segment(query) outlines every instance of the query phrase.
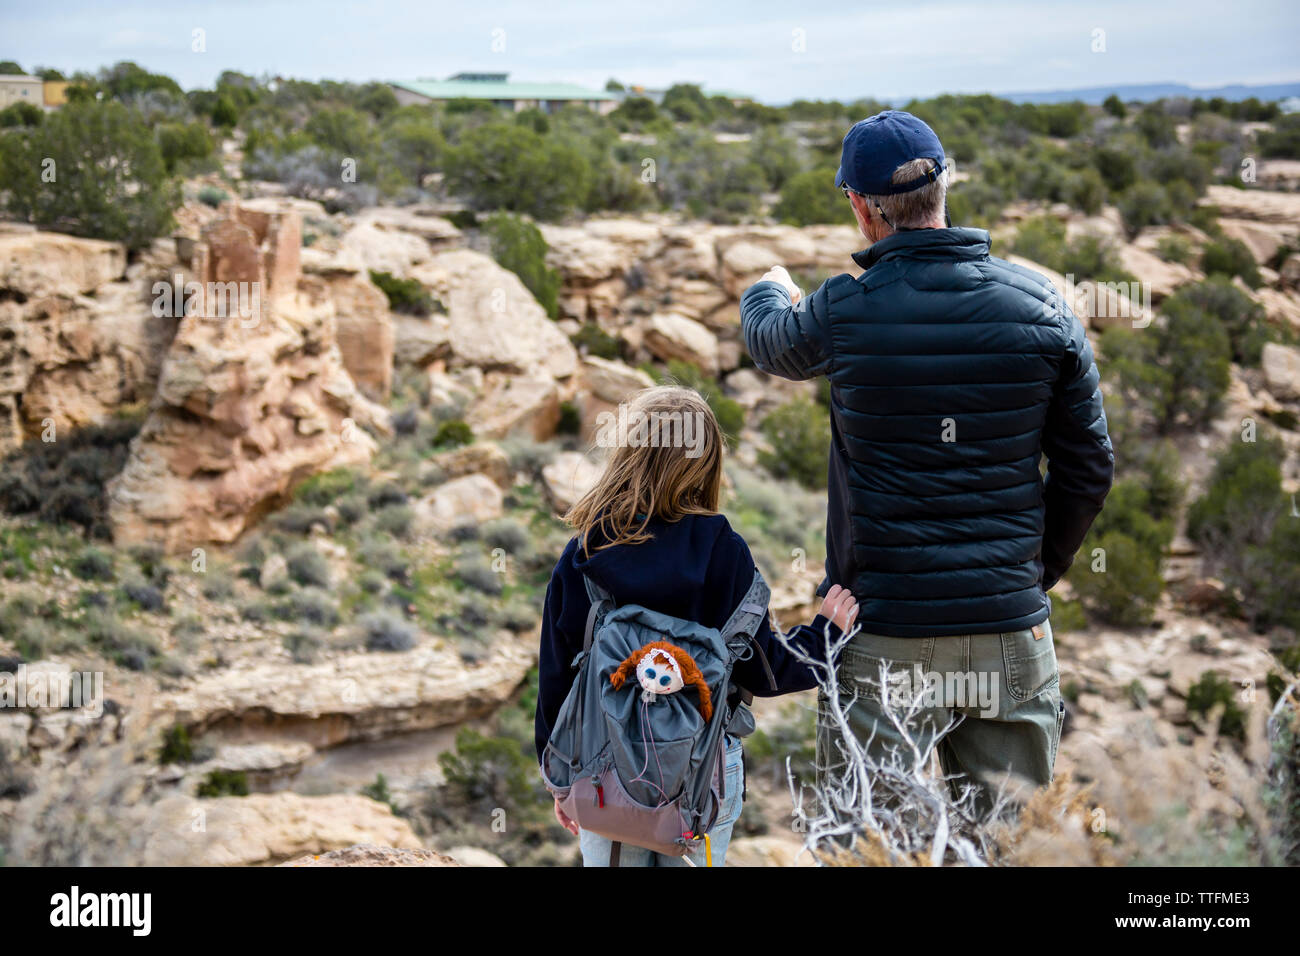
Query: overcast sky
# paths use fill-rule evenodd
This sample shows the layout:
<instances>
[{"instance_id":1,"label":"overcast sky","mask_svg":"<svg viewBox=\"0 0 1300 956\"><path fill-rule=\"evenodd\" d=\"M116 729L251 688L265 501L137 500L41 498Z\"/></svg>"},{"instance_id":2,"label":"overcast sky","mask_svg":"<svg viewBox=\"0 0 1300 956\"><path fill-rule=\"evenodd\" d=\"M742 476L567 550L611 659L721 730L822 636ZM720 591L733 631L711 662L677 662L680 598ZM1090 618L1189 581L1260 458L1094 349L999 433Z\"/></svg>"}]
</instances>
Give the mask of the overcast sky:
<instances>
[{"instance_id":1,"label":"overcast sky","mask_svg":"<svg viewBox=\"0 0 1300 956\"><path fill-rule=\"evenodd\" d=\"M185 87L211 86L222 70L355 80L442 77L463 70L507 71L517 80L569 81L600 87L610 77L655 87L681 80L746 93L775 104L798 98L902 98L948 92L1010 92L1173 81L1203 86L1300 80L1300 3L1289 0L1143 2L1139 0L897 0L889 3L741 0L706 3L695 0L481 0L469 3L374 0L370 2L251 0L199 3L182 0L61 0L54 4L0 0L0 59L16 59L22 66L93 70L125 58L175 78ZM194 30L203 30L206 52L192 51Z\"/></svg>"}]
</instances>

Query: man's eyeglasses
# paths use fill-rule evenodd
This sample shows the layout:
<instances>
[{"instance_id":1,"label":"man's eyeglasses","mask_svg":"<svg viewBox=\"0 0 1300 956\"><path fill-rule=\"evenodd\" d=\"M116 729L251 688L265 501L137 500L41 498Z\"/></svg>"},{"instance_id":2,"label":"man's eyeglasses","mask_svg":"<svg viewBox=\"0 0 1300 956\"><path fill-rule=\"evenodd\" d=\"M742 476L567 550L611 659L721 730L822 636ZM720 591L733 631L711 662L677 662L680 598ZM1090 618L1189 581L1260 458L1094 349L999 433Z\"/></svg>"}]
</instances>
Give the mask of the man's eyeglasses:
<instances>
[{"instance_id":1,"label":"man's eyeglasses","mask_svg":"<svg viewBox=\"0 0 1300 956\"><path fill-rule=\"evenodd\" d=\"M884 213L883 210L877 202L874 207L880 217L891 229L894 228L892 223ZM863 198L863 194L857 192L844 184L841 189L846 199L849 199L851 195L856 195Z\"/></svg>"}]
</instances>

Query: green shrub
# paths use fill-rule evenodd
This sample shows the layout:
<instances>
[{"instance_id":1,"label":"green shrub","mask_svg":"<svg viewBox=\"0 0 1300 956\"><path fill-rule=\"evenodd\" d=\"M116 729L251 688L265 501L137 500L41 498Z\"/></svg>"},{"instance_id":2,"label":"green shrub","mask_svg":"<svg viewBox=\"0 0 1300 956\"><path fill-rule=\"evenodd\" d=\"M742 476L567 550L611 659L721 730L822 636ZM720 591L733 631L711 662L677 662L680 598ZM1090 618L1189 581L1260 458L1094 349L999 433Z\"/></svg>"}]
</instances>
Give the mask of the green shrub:
<instances>
[{"instance_id":1,"label":"green shrub","mask_svg":"<svg viewBox=\"0 0 1300 956\"><path fill-rule=\"evenodd\" d=\"M415 517L414 509L404 504L395 504L384 507L375 513L374 526L377 531L391 535L398 538L407 538L411 533Z\"/></svg>"},{"instance_id":2,"label":"green shrub","mask_svg":"<svg viewBox=\"0 0 1300 956\"><path fill-rule=\"evenodd\" d=\"M470 444L474 441L474 434L472 428L466 422L453 419L441 423L434 434L432 445L435 450L444 450Z\"/></svg>"},{"instance_id":3,"label":"green shrub","mask_svg":"<svg viewBox=\"0 0 1300 956\"><path fill-rule=\"evenodd\" d=\"M209 772L204 781L199 784L196 793L199 798L214 798L226 796L247 796L250 792L246 771L231 771L218 769Z\"/></svg>"},{"instance_id":4,"label":"green shrub","mask_svg":"<svg viewBox=\"0 0 1300 956\"><path fill-rule=\"evenodd\" d=\"M1194 257L1194 251L1188 239L1178 234L1169 234L1161 238L1156 245L1156 253L1164 261L1190 265Z\"/></svg>"},{"instance_id":5,"label":"green shrub","mask_svg":"<svg viewBox=\"0 0 1300 956\"><path fill-rule=\"evenodd\" d=\"M566 435L578 435L581 431L582 424L581 415L576 405L568 400L560 403L560 416L556 428L557 434Z\"/></svg>"},{"instance_id":6,"label":"green shrub","mask_svg":"<svg viewBox=\"0 0 1300 956\"><path fill-rule=\"evenodd\" d=\"M326 559L313 544L306 542L294 546L286 557L289 576L298 584L304 586L328 587L330 583L329 565Z\"/></svg>"},{"instance_id":7,"label":"green shrub","mask_svg":"<svg viewBox=\"0 0 1300 956\"><path fill-rule=\"evenodd\" d=\"M781 188L780 197L772 212L773 216L780 221L798 226L826 223L843 223L852 219L852 213L842 193L834 184L836 169L829 165L796 174L788 179Z\"/></svg>"},{"instance_id":8,"label":"green shrub","mask_svg":"<svg viewBox=\"0 0 1300 956\"><path fill-rule=\"evenodd\" d=\"M327 592L315 587L309 587L292 593L282 602L273 609L273 613L282 620L299 621L331 629L340 622L340 614L337 605Z\"/></svg>"},{"instance_id":9,"label":"green shrub","mask_svg":"<svg viewBox=\"0 0 1300 956\"><path fill-rule=\"evenodd\" d=\"M8 213L17 219L85 237L122 241L134 249L143 247L173 227L172 211L182 202L179 184L168 175L164 158L149 122L140 114L114 101L72 101L47 116L39 126L9 131L0 154L0 182L5 182ZM50 181L46 176L52 160L57 179Z\"/></svg>"},{"instance_id":10,"label":"green shrub","mask_svg":"<svg viewBox=\"0 0 1300 956\"><path fill-rule=\"evenodd\" d=\"M373 651L399 652L407 650L414 646L416 634L415 628L389 612L377 611L361 616L359 623L367 649Z\"/></svg>"},{"instance_id":11,"label":"green shrub","mask_svg":"<svg viewBox=\"0 0 1300 956\"><path fill-rule=\"evenodd\" d=\"M583 324L577 333L570 337L572 344L582 353L610 360L618 360L622 354L622 344L620 339L603 331L595 322Z\"/></svg>"},{"instance_id":12,"label":"green shrub","mask_svg":"<svg viewBox=\"0 0 1300 956\"><path fill-rule=\"evenodd\" d=\"M1117 327L1104 331L1101 342L1107 368L1117 381L1120 393L1132 407L1144 409L1152 418L1157 430L1165 434L1179 427L1197 428L1209 422L1218 412L1230 380L1231 348L1229 337L1222 323L1211 313L1175 295L1162 304L1163 320L1143 329Z\"/></svg>"},{"instance_id":13,"label":"green shrub","mask_svg":"<svg viewBox=\"0 0 1300 956\"><path fill-rule=\"evenodd\" d=\"M163 741L158 760L161 765L177 763L182 764L194 762L195 754L188 728L182 724L177 724L163 733Z\"/></svg>"},{"instance_id":14,"label":"green shrub","mask_svg":"<svg viewBox=\"0 0 1300 956\"><path fill-rule=\"evenodd\" d=\"M390 541L379 539L368 539L361 545L356 557L363 566L377 570L393 581L402 582L409 578L409 563L396 546Z\"/></svg>"},{"instance_id":15,"label":"green shrub","mask_svg":"<svg viewBox=\"0 0 1300 956\"><path fill-rule=\"evenodd\" d=\"M448 149L444 168L447 186L454 194L465 197L474 210L500 210L530 215L542 221L561 217L580 205L589 187L590 168L587 160L576 147L510 122L489 122L471 129L460 138L459 144Z\"/></svg>"},{"instance_id":16,"label":"green shrub","mask_svg":"<svg viewBox=\"0 0 1300 956\"><path fill-rule=\"evenodd\" d=\"M42 109L34 104L20 101L12 104L0 111L0 128L27 127L39 126L44 118L44 113Z\"/></svg>"},{"instance_id":17,"label":"green shrub","mask_svg":"<svg viewBox=\"0 0 1300 956\"><path fill-rule=\"evenodd\" d=\"M71 569L81 580L100 581L112 581L115 576L113 555L105 550L94 547L86 547L72 563Z\"/></svg>"},{"instance_id":18,"label":"green shrub","mask_svg":"<svg viewBox=\"0 0 1300 956\"><path fill-rule=\"evenodd\" d=\"M1263 307L1229 280L1220 276L1182 287L1161 305L1161 311L1166 314L1196 309L1213 316L1224 328L1230 340L1233 360L1245 365L1258 365L1263 345L1273 337Z\"/></svg>"},{"instance_id":19,"label":"green shrub","mask_svg":"<svg viewBox=\"0 0 1300 956\"><path fill-rule=\"evenodd\" d=\"M458 731L454 750L439 754L439 763L447 786L452 792L453 799L459 804L522 809L536 804L542 793L534 762L516 740L495 736L489 737L472 728L465 727Z\"/></svg>"},{"instance_id":20,"label":"green shrub","mask_svg":"<svg viewBox=\"0 0 1300 956\"><path fill-rule=\"evenodd\" d=\"M456 562L454 573L457 580L462 584L488 595L500 595L503 590L503 575L495 571L490 564L478 555L469 555Z\"/></svg>"},{"instance_id":21,"label":"green shrub","mask_svg":"<svg viewBox=\"0 0 1300 956\"><path fill-rule=\"evenodd\" d=\"M284 637L283 645L290 654L294 662L305 664L312 663L315 659L324 642L319 632L308 628L299 628Z\"/></svg>"},{"instance_id":22,"label":"green shrub","mask_svg":"<svg viewBox=\"0 0 1300 956\"><path fill-rule=\"evenodd\" d=\"M119 620L109 611L89 611L85 618L84 631L92 645L120 666L137 671L145 670L161 656L156 639L151 635L136 629Z\"/></svg>"},{"instance_id":23,"label":"green shrub","mask_svg":"<svg viewBox=\"0 0 1300 956\"><path fill-rule=\"evenodd\" d=\"M1290 515L1290 502L1283 496L1281 482L1282 443L1275 437L1260 434L1255 442L1232 441L1219 455L1204 494L1194 502L1188 512L1188 536L1203 547L1207 572L1219 574L1231 591L1242 594L1242 612L1258 629L1276 625L1300 629L1300 614L1294 597L1300 581L1300 521Z\"/></svg>"},{"instance_id":24,"label":"green shrub","mask_svg":"<svg viewBox=\"0 0 1300 956\"><path fill-rule=\"evenodd\" d=\"M204 185L198 192L197 197L200 202L214 209L218 208L225 202L229 200L229 194L224 190L214 186Z\"/></svg>"},{"instance_id":25,"label":"green shrub","mask_svg":"<svg viewBox=\"0 0 1300 956\"><path fill-rule=\"evenodd\" d=\"M827 461L830 443L830 420L826 409L810 399L801 396L775 409L763 420L761 428L770 447L759 452L759 463L775 477L792 479L809 488L825 488L827 479Z\"/></svg>"},{"instance_id":26,"label":"green shrub","mask_svg":"<svg viewBox=\"0 0 1300 956\"><path fill-rule=\"evenodd\" d=\"M295 501L308 506L321 507L329 505L342 496L356 489L358 485L358 475L350 469L340 468L310 476L297 487L294 492Z\"/></svg>"},{"instance_id":27,"label":"green shrub","mask_svg":"<svg viewBox=\"0 0 1300 956\"><path fill-rule=\"evenodd\" d=\"M122 592L124 597L142 610L153 612L162 612L165 608L165 597L163 592L154 585L139 579L132 579L123 583Z\"/></svg>"},{"instance_id":28,"label":"green shrub","mask_svg":"<svg viewBox=\"0 0 1300 956\"><path fill-rule=\"evenodd\" d=\"M390 310L394 312L424 317L433 313L438 307L437 302L418 280L398 278L385 271L370 270L369 274L372 281L385 295L388 300Z\"/></svg>"},{"instance_id":29,"label":"green shrub","mask_svg":"<svg viewBox=\"0 0 1300 956\"><path fill-rule=\"evenodd\" d=\"M1123 532L1117 531L1090 536L1079 556L1078 565L1071 571L1069 579L1088 612L1102 622L1120 627L1137 627L1150 623L1163 586L1160 555L1154 554ZM1100 548L1105 554L1105 571L1092 571L1090 562L1095 548Z\"/></svg>"},{"instance_id":30,"label":"green shrub","mask_svg":"<svg viewBox=\"0 0 1300 956\"><path fill-rule=\"evenodd\" d=\"M1173 507L1161 506L1169 513L1158 517L1146 479L1137 477L1127 477L1115 482L1102 511L1086 536L1069 579L1088 613L1104 623L1122 627L1140 626L1149 623L1164 586L1162 571L1163 557L1173 536Z\"/></svg>"},{"instance_id":31,"label":"green shrub","mask_svg":"<svg viewBox=\"0 0 1300 956\"><path fill-rule=\"evenodd\" d=\"M1201 259L1201 268L1209 276L1241 277L1251 288L1257 288L1263 283L1254 255L1242 241L1225 237L1211 242L1203 249Z\"/></svg>"},{"instance_id":32,"label":"green shrub","mask_svg":"<svg viewBox=\"0 0 1300 956\"><path fill-rule=\"evenodd\" d=\"M104 488L108 481L119 473L125 463L128 444L140 428L138 421L118 420L101 425L85 427L57 436L57 442L28 441L0 463L0 509L11 514L31 514L48 523L77 525L88 536L106 539L111 538Z\"/></svg>"},{"instance_id":33,"label":"green shrub","mask_svg":"<svg viewBox=\"0 0 1300 956\"><path fill-rule=\"evenodd\" d=\"M1190 687L1187 696L1187 711L1203 720L1209 717L1217 708L1222 707L1218 725L1218 733L1244 742L1246 725L1245 714L1237 700L1237 689L1234 684L1212 671L1205 671L1197 682Z\"/></svg>"},{"instance_id":34,"label":"green shrub","mask_svg":"<svg viewBox=\"0 0 1300 956\"><path fill-rule=\"evenodd\" d=\"M561 277L557 271L546 264L548 246L539 229L531 222L507 213L499 213L482 221L482 229L489 240L493 258L503 267L515 273L553 319L558 317L558 294L561 284Z\"/></svg>"}]
</instances>

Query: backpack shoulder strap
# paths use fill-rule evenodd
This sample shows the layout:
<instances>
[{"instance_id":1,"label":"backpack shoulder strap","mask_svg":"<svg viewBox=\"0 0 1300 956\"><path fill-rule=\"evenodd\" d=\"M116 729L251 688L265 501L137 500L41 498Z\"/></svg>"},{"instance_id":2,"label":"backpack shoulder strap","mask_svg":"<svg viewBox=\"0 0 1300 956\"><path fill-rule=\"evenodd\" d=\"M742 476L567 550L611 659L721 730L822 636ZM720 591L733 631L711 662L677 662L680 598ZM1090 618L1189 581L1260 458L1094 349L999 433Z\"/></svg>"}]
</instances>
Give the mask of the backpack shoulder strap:
<instances>
[{"instance_id":1,"label":"backpack shoulder strap","mask_svg":"<svg viewBox=\"0 0 1300 956\"><path fill-rule=\"evenodd\" d=\"M757 652L766 677L773 692L777 690L776 680L766 653L754 638L763 621L767 618L770 598L770 589L756 566L754 577L749 589L722 629L721 633L724 641L731 647L734 637L743 636L748 646L738 653L737 659L747 659L752 652Z\"/></svg>"},{"instance_id":2,"label":"backpack shoulder strap","mask_svg":"<svg viewBox=\"0 0 1300 956\"><path fill-rule=\"evenodd\" d=\"M587 618L584 632L583 653L589 652L594 638L594 633L598 619L603 612L613 603L612 595L590 577L584 573L583 577L591 605Z\"/></svg>"},{"instance_id":3,"label":"backpack shoulder strap","mask_svg":"<svg viewBox=\"0 0 1300 956\"><path fill-rule=\"evenodd\" d=\"M770 590L759 570L755 568L753 580L747 592L720 631L725 642L736 636L742 634L753 638L768 613Z\"/></svg>"}]
</instances>

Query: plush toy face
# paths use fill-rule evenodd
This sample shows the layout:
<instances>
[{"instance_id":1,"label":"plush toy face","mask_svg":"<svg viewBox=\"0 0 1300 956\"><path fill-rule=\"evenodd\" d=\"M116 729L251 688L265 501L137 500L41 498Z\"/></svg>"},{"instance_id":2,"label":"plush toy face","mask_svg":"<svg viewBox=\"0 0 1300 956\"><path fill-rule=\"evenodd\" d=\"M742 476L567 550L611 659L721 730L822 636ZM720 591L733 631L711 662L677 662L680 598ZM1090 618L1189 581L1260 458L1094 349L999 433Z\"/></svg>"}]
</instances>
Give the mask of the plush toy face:
<instances>
[{"instance_id":1,"label":"plush toy face","mask_svg":"<svg viewBox=\"0 0 1300 956\"><path fill-rule=\"evenodd\" d=\"M669 694L681 689L684 684L680 668L675 660L670 655L657 650L643 656L637 663L636 672L639 683L647 694Z\"/></svg>"}]
</instances>

